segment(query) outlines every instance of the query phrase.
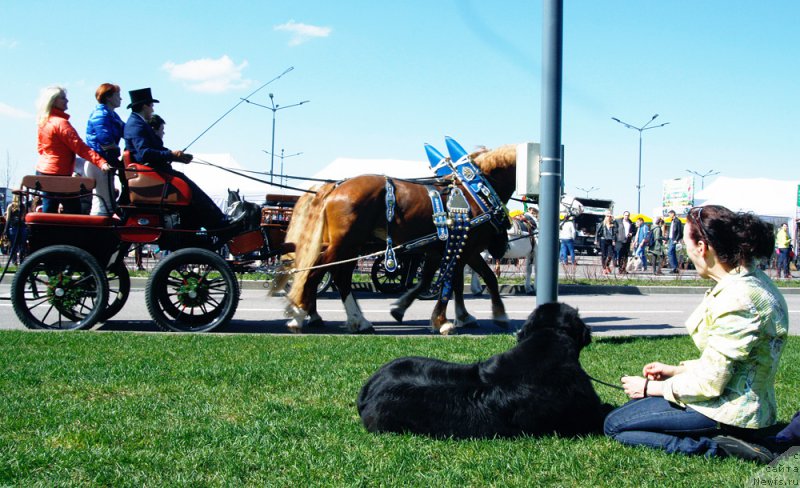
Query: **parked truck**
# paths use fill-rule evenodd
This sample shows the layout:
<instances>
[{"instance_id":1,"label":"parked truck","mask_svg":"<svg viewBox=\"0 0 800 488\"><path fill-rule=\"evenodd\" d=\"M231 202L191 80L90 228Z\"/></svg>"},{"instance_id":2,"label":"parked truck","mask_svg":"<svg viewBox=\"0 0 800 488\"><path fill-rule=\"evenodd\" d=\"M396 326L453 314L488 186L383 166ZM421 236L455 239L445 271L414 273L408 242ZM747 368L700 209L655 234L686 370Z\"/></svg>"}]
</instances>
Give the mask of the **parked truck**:
<instances>
[{"instance_id":1,"label":"parked truck","mask_svg":"<svg viewBox=\"0 0 800 488\"><path fill-rule=\"evenodd\" d=\"M582 206L582 210L575 218L575 224L577 235L575 242L575 247L576 253L581 253L589 255L594 255L598 253L598 249L594 244L597 226L603 221L604 216L607 211L613 212L614 202L610 200L586 198L575 197L575 200Z\"/></svg>"}]
</instances>

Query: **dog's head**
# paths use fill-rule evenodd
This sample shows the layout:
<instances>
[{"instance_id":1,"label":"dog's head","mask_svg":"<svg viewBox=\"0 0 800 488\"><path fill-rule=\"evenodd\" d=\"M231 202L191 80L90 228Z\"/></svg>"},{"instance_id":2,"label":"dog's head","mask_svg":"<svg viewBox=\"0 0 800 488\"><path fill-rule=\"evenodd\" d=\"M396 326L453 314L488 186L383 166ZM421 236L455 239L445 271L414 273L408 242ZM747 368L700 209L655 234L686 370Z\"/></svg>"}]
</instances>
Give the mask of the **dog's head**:
<instances>
[{"instance_id":1,"label":"dog's head","mask_svg":"<svg viewBox=\"0 0 800 488\"><path fill-rule=\"evenodd\" d=\"M541 305L534 310L529 316L517 335L518 343L527 339L534 331L544 329L558 329L565 333L573 339L580 349L591 343L591 333L589 328L579 316L577 309L565 304L553 302Z\"/></svg>"}]
</instances>

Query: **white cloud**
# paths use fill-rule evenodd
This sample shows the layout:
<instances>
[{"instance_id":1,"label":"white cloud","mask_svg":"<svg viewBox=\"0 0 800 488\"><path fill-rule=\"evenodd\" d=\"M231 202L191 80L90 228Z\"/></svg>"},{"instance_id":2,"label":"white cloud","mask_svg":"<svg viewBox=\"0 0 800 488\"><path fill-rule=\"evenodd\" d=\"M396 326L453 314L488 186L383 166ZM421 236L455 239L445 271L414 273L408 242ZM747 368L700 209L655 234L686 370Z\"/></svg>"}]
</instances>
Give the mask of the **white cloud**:
<instances>
[{"instance_id":1,"label":"white cloud","mask_svg":"<svg viewBox=\"0 0 800 488\"><path fill-rule=\"evenodd\" d=\"M291 20L286 23L274 26L274 29L280 31L286 31L293 34L289 42L289 46L294 46L299 45L313 38L328 37L332 31L332 28L328 27L322 27L299 23Z\"/></svg>"},{"instance_id":2,"label":"white cloud","mask_svg":"<svg viewBox=\"0 0 800 488\"><path fill-rule=\"evenodd\" d=\"M32 119L35 117L33 115L22 110L13 107L2 102L0 102L0 116L5 117L19 119Z\"/></svg>"},{"instance_id":3,"label":"white cloud","mask_svg":"<svg viewBox=\"0 0 800 488\"><path fill-rule=\"evenodd\" d=\"M4 39L0 39L0 48L8 49L12 49L16 48L19 44L18 42L19 41L2 38Z\"/></svg>"},{"instance_id":4,"label":"white cloud","mask_svg":"<svg viewBox=\"0 0 800 488\"><path fill-rule=\"evenodd\" d=\"M237 65L225 54L218 59L203 58L178 64L169 61L163 64L161 68L169 73L171 79L183 83L191 90L206 93L220 93L249 86L253 82L243 78L242 71L249 65L246 60Z\"/></svg>"}]
</instances>

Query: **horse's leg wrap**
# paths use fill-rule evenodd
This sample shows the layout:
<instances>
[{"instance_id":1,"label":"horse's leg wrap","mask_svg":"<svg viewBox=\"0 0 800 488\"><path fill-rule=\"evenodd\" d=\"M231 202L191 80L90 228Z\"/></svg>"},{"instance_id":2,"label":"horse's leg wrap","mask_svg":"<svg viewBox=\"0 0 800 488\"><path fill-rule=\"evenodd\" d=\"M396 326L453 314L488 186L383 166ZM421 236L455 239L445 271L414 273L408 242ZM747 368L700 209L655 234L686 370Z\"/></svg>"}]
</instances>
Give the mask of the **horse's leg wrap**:
<instances>
[{"instance_id":1,"label":"horse's leg wrap","mask_svg":"<svg viewBox=\"0 0 800 488\"><path fill-rule=\"evenodd\" d=\"M289 331L294 333L298 333L302 332L303 325L307 314L305 311L295 305L291 303L287 305L284 314L291 319L287 323L287 327Z\"/></svg>"},{"instance_id":2,"label":"horse's leg wrap","mask_svg":"<svg viewBox=\"0 0 800 488\"><path fill-rule=\"evenodd\" d=\"M346 325L352 333L374 333L374 327L364 316L352 294L348 294L343 301L347 317Z\"/></svg>"}]
</instances>

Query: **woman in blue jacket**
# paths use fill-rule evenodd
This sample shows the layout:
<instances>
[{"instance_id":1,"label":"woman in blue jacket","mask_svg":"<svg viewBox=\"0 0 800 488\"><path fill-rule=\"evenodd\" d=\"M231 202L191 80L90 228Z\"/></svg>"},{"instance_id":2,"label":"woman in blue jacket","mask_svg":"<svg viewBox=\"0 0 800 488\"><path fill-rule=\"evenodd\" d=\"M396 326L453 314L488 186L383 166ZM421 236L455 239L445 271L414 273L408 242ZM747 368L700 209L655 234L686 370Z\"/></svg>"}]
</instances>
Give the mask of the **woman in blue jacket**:
<instances>
[{"instance_id":1,"label":"woman in blue jacket","mask_svg":"<svg viewBox=\"0 0 800 488\"><path fill-rule=\"evenodd\" d=\"M120 168L121 164L114 164L120 157L119 142L123 135L124 123L114 109L121 107L121 91L118 85L103 83L96 89L96 98L99 103L91 113L87 124L86 139L87 145L97 152L113 166ZM114 183L112 172L104 173L98 171L90 164L86 164L85 175L96 179L96 186L92 202L91 214L109 216L113 214Z\"/></svg>"}]
</instances>

